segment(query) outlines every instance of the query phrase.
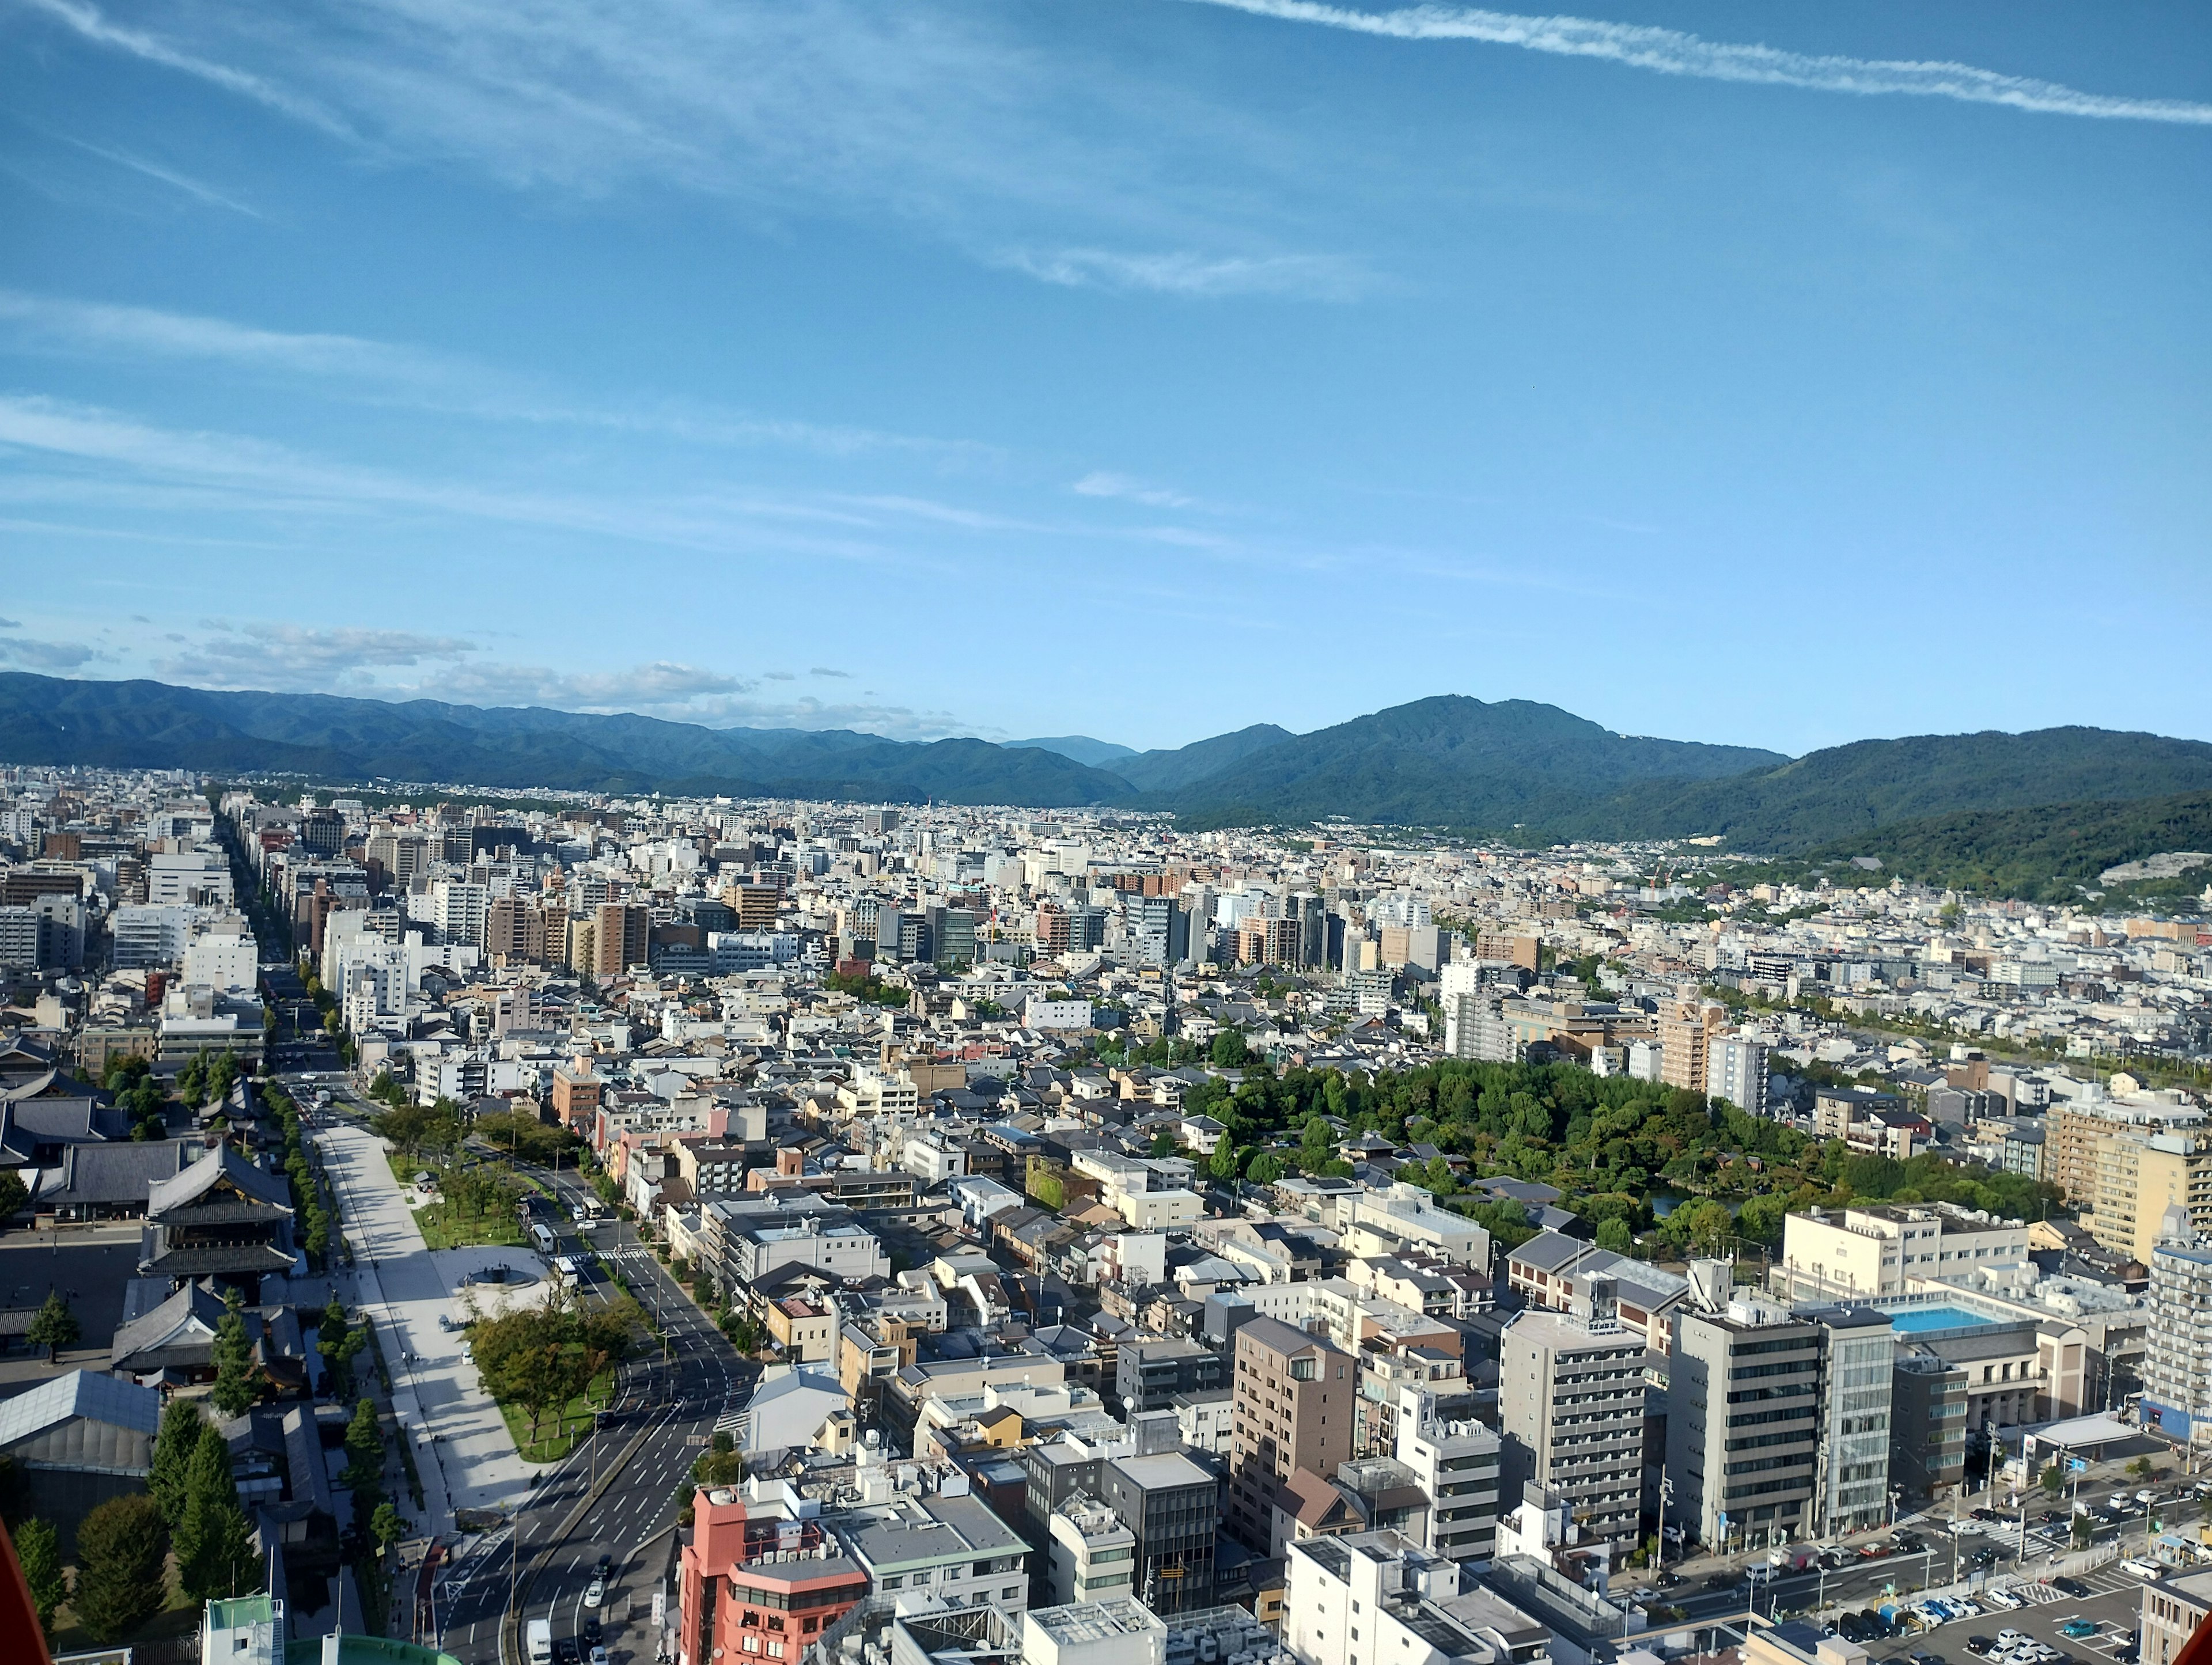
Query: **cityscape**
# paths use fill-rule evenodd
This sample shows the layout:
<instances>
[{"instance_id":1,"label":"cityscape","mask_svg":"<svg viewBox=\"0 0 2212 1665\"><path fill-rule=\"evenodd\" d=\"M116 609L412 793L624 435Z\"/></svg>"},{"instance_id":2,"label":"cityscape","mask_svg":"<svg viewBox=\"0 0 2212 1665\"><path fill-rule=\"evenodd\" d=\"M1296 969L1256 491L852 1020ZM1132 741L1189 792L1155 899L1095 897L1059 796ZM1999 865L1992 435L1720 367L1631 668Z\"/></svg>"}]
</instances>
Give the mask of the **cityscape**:
<instances>
[{"instance_id":1,"label":"cityscape","mask_svg":"<svg viewBox=\"0 0 2212 1665\"><path fill-rule=\"evenodd\" d=\"M787 800L354 795L164 772L12 768L0 940L15 990L3 1082L15 1291L0 1437L32 1500L27 1541L75 1561L75 1622L112 1638L161 1613L161 1580L99 1596L134 1509L222 1637L387 1638L463 1662L830 1656L1140 1646L1160 1664L1226 1654L1350 1665L1354 1600L1392 1637L1455 1661L1803 1655L2030 1608L2156 1645L2142 1591L2187 1588L2203 1545L2198 1461L2212 1426L2212 1197L2203 929L2191 916L1977 897L1847 866L1845 879L1738 884L1742 858L1710 843L1515 846L1372 827L1188 832L1164 815Z\"/></svg>"},{"instance_id":2,"label":"cityscape","mask_svg":"<svg viewBox=\"0 0 2212 1665\"><path fill-rule=\"evenodd\" d=\"M1441 0L13 1L0 27L0 1665L2212 1665L2212 33L2203 6L1607 0L1550 15Z\"/></svg>"}]
</instances>

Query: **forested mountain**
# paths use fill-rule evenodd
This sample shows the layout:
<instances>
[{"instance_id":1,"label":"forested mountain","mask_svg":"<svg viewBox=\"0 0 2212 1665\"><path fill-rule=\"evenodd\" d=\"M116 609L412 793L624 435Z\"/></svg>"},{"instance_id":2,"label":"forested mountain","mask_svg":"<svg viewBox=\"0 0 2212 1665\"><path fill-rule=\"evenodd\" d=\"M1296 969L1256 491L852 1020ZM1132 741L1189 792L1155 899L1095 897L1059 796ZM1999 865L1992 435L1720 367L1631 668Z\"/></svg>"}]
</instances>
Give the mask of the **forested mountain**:
<instances>
[{"instance_id":1,"label":"forested mountain","mask_svg":"<svg viewBox=\"0 0 2212 1665\"><path fill-rule=\"evenodd\" d=\"M1264 723L1174 749L1140 753L1079 735L1009 746L968 738L907 743L849 731L719 729L641 716L183 688L148 681L79 681L0 672L0 762L294 773L325 783L385 780L623 793L649 792L1171 810L1191 827L1306 823L1325 818L1445 828L1529 841L1717 836L1742 852L1823 860L1868 854L1913 877L2028 895L2090 881L2106 866L2167 850L2212 847L2212 744L2077 727L1862 741L1791 759L1757 749L1620 735L1549 704L1437 696L1300 736Z\"/></svg>"},{"instance_id":2,"label":"forested mountain","mask_svg":"<svg viewBox=\"0 0 2212 1665\"><path fill-rule=\"evenodd\" d=\"M2212 851L2212 792L2146 799L2068 803L2026 809L1972 811L1903 821L1811 853L1807 865L1845 862L1856 856L1881 859L1884 873L1949 888L2041 901L2074 900L2081 889L2103 890L2100 876L2106 870L2160 854ZM2172 877L2123 883L2120 892L2141 897L2194 896L2212 880L2212 864Z\"/></svg>"},{"instance_id":3,"label":"forested mountain","mask_svg":"<svg viewBox=\"0 0 2212 1665\"><path fill-rule=\"evenodd\" d=\"M1553 706L1520 700L1489 703L1460 696L1440 695L1269 745L1182 790L1172 805L1199 825L1309 820L1328 816L1497 830L1548 825L1637 781L1731 775L1786 763L1783 755L1755 749L1623 736Z\"/></svg>"},{"instance_id":4,"label":"forested mountain","mask_svg":"<svg viewBox=\"0 0 2212 1665\"><path fill-rule=\"evenodd\" d=\"M2132 799L2212 789L2212 744L2145 734L2063 726L2017 734L1994 732L1864 741L1814 752L1773 768L1725 779L1638 787L1560 815L1552 825L1562 834L1601 838L1719 836L1738 848L1768 852L1805 852L1909 819L1969 811Z\"/></svg>"},{"instance_id":5,"label":"forested mountain","mask_svg":"<svg viewBox=\"0 0 2212 1665\"><path fill-rule=\"evenodd\" d=\"M480 708L427 701L394 702L325 696L202 690L147 681L86 682L0 672L0 758L15 763L295 772L331 781L397 780L609 792L666 791L1067 805L1128 803L1136 794L1123 781L1048 750L1005 748L968 738L914 744L847 732L718 730L629 714L593 715L532 708Z\"/></svg>"}]
</instances>

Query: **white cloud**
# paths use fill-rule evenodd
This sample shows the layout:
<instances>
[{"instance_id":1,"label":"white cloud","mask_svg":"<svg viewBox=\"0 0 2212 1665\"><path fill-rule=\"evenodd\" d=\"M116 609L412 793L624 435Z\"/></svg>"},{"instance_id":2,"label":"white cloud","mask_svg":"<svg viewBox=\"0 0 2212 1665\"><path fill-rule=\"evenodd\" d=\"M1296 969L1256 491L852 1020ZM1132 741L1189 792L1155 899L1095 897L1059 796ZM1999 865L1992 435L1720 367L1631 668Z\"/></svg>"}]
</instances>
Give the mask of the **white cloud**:
<instances>
[{"instance_id":1,"label":"white cloud","mask_svg":"<svg viewBox=\"0 0 2212 1665\"><path fill-rule=\"evenodd\" d=\"M45 672L70 671L105 655L86 644L13 637L0 640L0 664L9 664L22 669Z\"/></svg>"},{"instance_id":2,"label":"white cloud","mask_svg":"<svg viewBox=\"0 0 2212 1665\"><path fill-rule=\"evenodd\" d=\"M89 41L218 86L328 133L343 134L344 125L319 105L251 73L180 50L156 35L112 23L96 7L78 0L27 0L27 4L63 23Z\"/></svg>"},{"instance_id":3,"label":"white cloud","mask_svg":"<svg viewBox=\"0 0 2212 1665\"><path fill-rule=\"evenodd\" d=\"M257 219L264 217L258 210L233 197L174 169L118 149L95 145L83 140L63 135L65 143L118 167L163 183L201 202Z\"/></svg>"},{"instance_id":4,"label":"white cloud","mask_svg":"<svg viewBox=\"0 0 2212 1665\"><path fill-rule=\"evenodd\" d=\"M1199 299L1242 295L1268 295L1322 301L1350 301L1374 289L1376 281L1361 262L1337 256L1302 254L1252 257L1217 257L1193 252L1127 253L1092 247L1073 247L1051 250L1013 249L1000 254L998 263L1042 281L1065 287L1149 292Z\"/></svg>"},{"instance_id":5,"label":"white cloud","mask_svg":"<svg viewBox=\"0 0 2212 1665\"><path fill-rule=\"evenodd\" d=\"M320 392L494 421L585 428L717 447L779 446L840 456L880 451L920 453L944 462L976 462L996 457L996 448L972 442L898 434L849 425L815 422L666 401L632 405L586 404L466 359L340 333L276 331L207 316L0 289L0 327L19 348L116 357L218 363L310 381Z\"/></svg>"},{"instance_id":6,"label":"white cloud","mask_svg":"<svg viewBox=\"0 0 2212 1665\"><path fill-rule=\"evenodd\" d=\"M678 497L627 499L497 488L407 476L313 459L258 440L231 434L161 428L106 410L33 397L0 395L0 442L122 473L125 482L99 481L94 497L112 504L142 486L151 486L155 501L179 489L204 495L204 507L218 504L290 512L383 513L422 511L511 525L586 532L608 538L725 554L771 550L874 562L898 558L892 549L859 534L872 526L866 517L830 507L767 497L696 493ZM46 483L19 476L5 489L10 496L48 489L64 501L83 498L87 483L69 477Z\"/></svg>"},{"instance_id":7,"label":"white cloud","mask_svg":"<svg viewBox=\"0 0 2212 1665\"><path fill-rule=\"evenodd\" d=\"M1196 500L1179 492L1163 487L1150 485L1125 475L1106 471L1094 471L1074 482L1071 488L1077 494L1087 496L1124 500L1158 507L1182 507L1193 506Z\"/></svg>"},{"instance_id":8,"label":"white cloud","mask_svg":"<svg viewBox=\"0 0 2212 1665\"><path fill-rule=\"evenodd\" d=\"M889 703L763 696L763 684L793 680L791 672L738 673L665 659L609 671L564 670L488 658L480 644L469 639L391 629L310 626L290 622L208 620L193 639L166 632L163 641L184 645L150 661L153 675L195 686L325 693L389 700L424 698L482 706L532 706L599 714L630 713L708 726L859 729L894 738L926 739L977 732L953 713ZM0 638L0 664L67 672L102 654L82 646ZM817 668L811 675L845 677L848 673Z\"/></svg>"},{"instance_id":9,"label":"white cloud","mask_svg":"<svg viewBox=\"0 0 2212 1665\"><path fill-rule=\"evenodd\" d=\"M1262 16L1403 40L1459 40L1509 46L1546 53L1597 58L1664 74L1862 95L1927 96L2008 106L2035 113L2200 125L2212 124L2212 103L2096 94L2049 82L1954 63L1884 60L1799 53L1753 45L1711 41L1683 31L1571 16L1523 15L1429 3L1385 12L1364 11L1312 0L1193 0Z\"/></svg>"},{"instance_id":10,"label":"white cloud","mask_svg":"<svg viewBox=\"0 0 2212 1665\"><path fill-rule=\"evenodd\" d=\"M354 628L319 629L286 623L206 621L202 627L210 633L183 653L160 662L162 674L222 686L259 686L321 690L368 671L454 660L477 651L477 644L465 639L387 629Z\"/></svg>"},{"instance_id":11,"label":"white cloud","mask_svg":"<svg viewBox=\"0 0 2212 1665\"><path fill-rule=\"evenodd\" d=\"M644 181L711 195L769 225L826 210L871 223L895 218L974 256L1056 281L1193 294L1340 294L1353 285L1341 274L1262 260L1085 253L1091 243L1192 248L1218 240L1242 248L1309 179L1314 149L1298 132L1266 125L1179 86L1133 46L1069 52L1066 29L1027 9L871 3L871 0L637 0L621 7L494 3L494 0L360 0L342 8L313 0L274 10L219 0L163 11L164 35L116 26L88 0L33 0L82 40L175 69L337 133L378 162L469 166L514 189L604 198ZM1006 261L994 250L1065 246L1073 252ZM1227 170L1246 177L1228 189L1205 175Z\"/></svg>"}]
</instances>

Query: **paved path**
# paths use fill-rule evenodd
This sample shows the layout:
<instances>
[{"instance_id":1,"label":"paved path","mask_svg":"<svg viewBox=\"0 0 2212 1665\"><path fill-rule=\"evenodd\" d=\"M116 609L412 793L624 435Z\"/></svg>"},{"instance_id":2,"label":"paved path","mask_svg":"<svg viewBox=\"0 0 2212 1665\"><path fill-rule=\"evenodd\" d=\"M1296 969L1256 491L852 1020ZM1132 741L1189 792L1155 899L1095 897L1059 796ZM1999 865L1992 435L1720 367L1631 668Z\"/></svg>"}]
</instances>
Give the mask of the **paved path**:
<instances>
[{"instance_id":1,"label":"paved path","mask_svg":"<svg viewBox=\"0 0 2212 1665\"><path fill-rule=\"evenodd\" d=\"M478 1304L489 1315L510 1300L542 1299L545 1286L544 1266L526 1250L493 1249L429 1252L377 1137L364 1128L339 1124L316 1133L325 1167L338 1193L346 1238L355 1249L354 1298L374 1319L392 1382L395 1414L409 1433L425 1491L428 1532L453 1533L455 1510L514 1507L523 1500L535 1476L535 1466L525 1462L467 1352L465 1335L440 1328L441 1316L461 1319L460 1278L495 1261L528 1272L532 1282L512 1290L487 1286Z\"/></svg>"}]
</instances>

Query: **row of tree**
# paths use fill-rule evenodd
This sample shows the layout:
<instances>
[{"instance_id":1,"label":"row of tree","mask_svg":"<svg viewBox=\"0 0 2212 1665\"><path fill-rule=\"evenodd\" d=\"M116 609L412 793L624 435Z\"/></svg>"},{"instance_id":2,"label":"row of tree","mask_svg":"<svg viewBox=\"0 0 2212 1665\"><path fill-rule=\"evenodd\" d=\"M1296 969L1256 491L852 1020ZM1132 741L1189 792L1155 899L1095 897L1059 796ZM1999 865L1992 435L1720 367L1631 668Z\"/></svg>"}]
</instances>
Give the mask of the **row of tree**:
<instances>
[{"instance_id":1,"label":"row of tree","mask_svg":"<svg viewBox=\"0 0 2212 1665\"><path fill-rule=\"evenodd\" d=\"M321 1269L327 1259L333 1236L333 1218L307 1152L303 1125L295 1101L281 1089L264 1088L268 1101L279 1123L284 1140L284 1170L290 1182L296 1220L301 1227L301 1244L316 1269Z\"/></svg>"}]
</instances>

